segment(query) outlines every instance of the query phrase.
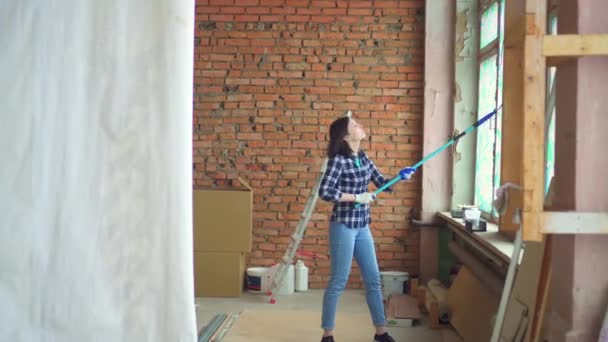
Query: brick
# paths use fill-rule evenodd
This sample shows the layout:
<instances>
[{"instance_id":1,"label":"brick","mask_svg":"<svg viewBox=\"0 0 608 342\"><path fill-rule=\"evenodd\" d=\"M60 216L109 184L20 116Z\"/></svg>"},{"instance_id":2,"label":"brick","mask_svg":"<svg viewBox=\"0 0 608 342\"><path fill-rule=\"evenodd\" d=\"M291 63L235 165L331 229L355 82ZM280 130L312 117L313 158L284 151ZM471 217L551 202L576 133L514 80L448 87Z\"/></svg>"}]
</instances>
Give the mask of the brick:
<instances>
[{"instance_id":1,"label":"brick","mask_svg":"<svg viewBox=\"0 0 608 342\"><path fill-rule=\"evenodd\" d=\"M395 66L381 65L377 65L379 66L373 66L372 65L371 70L375 72L386 73L393 73L398 72L398 68Z\"/></svg>"},{"instance_id":2,"label":"brick","mask_svg":"<svg viewBox=\"0 0 608 342\"><path fill-rule=\"evenodd\" d=\"M376 88L359 88L354 92L358 95L382 95L384 91L385 92L388 91Z\"/></svg>"},{"instance_id":3,"label":"brick","mask_svg":"<svg viewBox=\"0 0 608 342\"><path fill-rule=\"evenodd\" d=\"M347 95L354 95L355 93L355 89L351 87L341 87L339 88L332 88L331 91L332 94Z\"/></svg>"},{"instance_id":4,"label":"brick","mask_svg":"<svg viewBox=\"0 0 608 342\"><path fill-rule=\"evenodd\" d=\"M234 0L234 4L237 6L255 6L259 5L259 0Z\"/></svg>"},{"instance_id":5,"label":"brick","mask_svg":"<svg viewBox=\"0 0 608 342\"><path fill-rule=\"evenodd\" d=\"M364 8L350 8L352 9L348 9L348 15L351 16L370 16L372 13L372 9L370 8L362 9Z\"/></svg>"},{"instance_id":6,"label":"brick","mask_svg":"<svg viewBox=\"0 0 608 342\"><path fill-rule=\"evenodd\" d=\"M316 79L314 78L322 79L326 77L327 73L323 71L308 71L304 73L304 77L309 78Z\"/></svg>"},{"instance_id":7,"label":"brick","mask_svg":"<svg viewBox=\"0 0 608 342\"><path fill-rule=\"evenodd\" d=\"M320 72L318 71L325 72L327 68L327 66L325 64L312 64L311 67L312 67L311 70L313 71Z\"/></svg>"},{"instance_id":8,"label":"brick","mask_svg":"<svg viewBox=\"0 0 608 342\"><path fill-rule=\"evenodd\" d=\"M351 8L371 8L373 7L373 3L371 0L367 1L361 1L349 0L348 2L348 6Z\"/></svg>"},{"instance_id":9,"label":"brick","mask_svg":"<svg viewBox=\"0 0 608 342\"><path fill-rule=\"evenodd\" d=\"M329 72L327 77L329 78L336 79L352 79L353 77L353 73L349 72Z\"/></svg>"},{"instance_id":10,"label":"brick","mask_svg":"<svg viewBox=\"0 0 608 342\"><path fill-rule=\"evenodd\" d=\"M368 96L347 96L346 99L350 102L372 102L372 98Z\"/></svg>"},{"instance_id":11,"label":"brick","mask_svg":"<svg viewBox=\"0 0 608 342\"><path fill-rule=\"evenodd\" d=\"M321 15L322 11L322 9L320 8L297 8L296 13L300 15Z\"/></svg>"},{"instance_id":12,"label":"brick","mask_svg":"<svg viewBox=\"0 0 608 342\"><path fill-rule=\"evenodd\" d=\"M309 88L306 88L305 91L308 94L328 94L330 93L329 88L325 87L313 87Z\"/></svg>"},{"instance_id":13,"label":"brick","mask_svg":"<svg viewBox=\"0 0 608 342\"><path fill-rule=\"evenodd\" d=\"M407 89L385 89L381 92L386 96L404 96L408 95L408 93Z\"/></svg>"},{"instance_id":14,"label":"brick","mask_svg":"<svg viewBox=\"0 0 608 342\"><path fill-rule=\"evenodd\" d=\"M284 4L284 0L260 0L260 6L269 7L271 7L280 6Z\"/></svg>"},{"instance_id":15,"label":"brick","mask_svg":"<svg viewBox=\"0 0 608 342\"><path fill-rule=\"evenodd\" d=\"M424 77L423 73L408 73L407 75L407 79L408 81L415 80L423 80L424 78Z\"/></svg>"},{"instance_id":16,"label":"brick","mask_svg":"<svg viewBox=\"0 0 608 342\"><path fill-rule=\"evenodd\" d=\"M346 70L344 71L362 72L366 72L370 70L370 66L368 65L361 65L351 64L347 64L344 69Z\"/></svg>"},{"instance_id":17,"label":"brick","mask_svg":"<svg viewBox=\"0 0 608 342\"><path fill-rule=\"evenodd\" d=\"M205 7L197 8L197 11L196 9L197 14L200 13L205 13L209 14L214 13L220 13L220 7L203 6Z\"/></svg>"},{"instance_id":18,"label":"brick","mask_svg":"<svg viewBox=\"0 0 608 342\"><path fill-rule=\"evenodd\" d=\"M354 63L357 64L373 64L377 63L377 59L374 57L354 57Z\"/></svg>"},{"instance_id":19,"label":"brick","mask_svg":"<svg viewBox=\"0 0 608 342\"><path fill-rule=\"evenodd\" d=\"M402 8L423 8L424 6L424 0L419 0L415 1L410 0L406 1L400 1L399 3L399 7Z\"/></svg>"},{"instance_id":20,"label":"brick","mask_svg":"<svg viewBox=\"0 0 608 342\"><path fill-rule=\"evenodd\" d=\"M269 16L265 15L261 15L259 21L262 22L278 22L283 20L283 16L273 15Z\"/></svg>"},{"instance_id":21,"label":"brick","mask_svg":"<svg viewBox=\"0 0 608 342\"><path fill-rule=\"evenodd\" d=\"M332 8L336 7L336 3L334 1L316 0L312 0L311 3L311 7L315 7Z\"/></svg>"},{"instance_id":22,"label":"brick","mask_svg":"<svg viewBox=\"0 0 608 342\"><path fill-rule=\"evenodd\" d=\"M304 7L308 6L309 2L309 0L286 0L286 6L293 7Z\"/></svg>"},{"instance_id":23,"label":"brick","mask_svg":"<svg viewBox=\"0 0 608 342\"><path fill-rule=\"evenodd\" d=\"M246 78L227 78L226 80L226 84L229 85L246 85L250 84L250 79Z\"/></svg>"},{"instance_id":24,"label":"brick","mask_svg":"<svg viewBox=\"0 0 608 342\"><path fill-rule=\"evenodd\" d=\"M275 8L271 8L271 13L276 14L282 14L286 15L293 14L297 13L295 8L287 7L273 7Z\"/></svg>"},{"instance_id":25,"label":"brick","mask_svg":"<svg viewBox=\"0 0 608 342\"><path fill-rule=\"evenodd\" d=\"M251 41L247 39L223 39L219 41L221 41L222 45L237 46L249 46L251 43Z\"/></svg>"},{"instance_id":26,"label":"brick","mask_svg":"<svg viewBox=\"0 0 608 342\"><path fill-rule=\"evenodd\" d=\"M251 14L266 14L270 13L270 9L269 8L261 7L249 7L245 9L246 13Z\"/></svg>"},{"instance_id":27,"label":"brick","mask_svg":"<svg viewBox=\"0 0 608 342\"><path fill-rule=\"evenodd\" d=\"M336 19L340 22L348 24L360 24L361 20L361 17L359 16L342 16Z\"/></svg>"},{"instance_id":28,"label":"brick","mask_svg":"<svg viewBox=\"0 0 608 342\"><path fill-rule=\"evenodd\" d=\"M232 15L210 15L209 18L210 21L225 22L230 22L234 20L234 16Z\"/></svg>"},{"instance_id":29,"label":"brick","mask_svg":"<svg viewBox=\"0 0 608 342\"><path fill-rule=\"evenodd\" d=\"M341 16L346 15L347 11L346 8L323 8L322 10L322 14L324 15L337 16Z\"/></svg>"},{"instance_id":30,"label":"brick","mask_svg":"<svg viewBox=\"0 0 608 342\"><path fill-rule=\"evenodd\" d=\"M270 39L254 39L252 40L251 41L251 45L256 46L275 46L276 44L276 42L274 40Z\"/></svg>"},{"instance_id":31,"label":"brick","mask_svg":"<svg viewBox=\"0 0 608 342\"><path fill-rule=\"evenodd\" d=\"M259 20L259 16L251 15L236 15L235 17L235 21L240 22L256 22Z\"/></svg>"},{"instance_id":32,"label":"brick","mask_svg":"<svg viewBox=\"0 0 608 342\"><path fill-rule=\"evenodd\" d=\"M230 67L230 63L220 62L214 62L216 63L212 63L212 68L217 70L218 69L229 69Z\"/></svg>"},{"instance_id":33,"label":"brick","mask_svg":"<svg viewBox=\"0 0 608 342\"><path fill-rule=\"evenodd\" d=\"M206 70L202 72L202 76L205 77L224 77L227 75L227 71L223 70Z\"/></svg>"},{"instance_id":34,"label":"brick","mask_svg":"<svg viewBox=\"0 0 608 342\"><path fill-rule=\"evenodd\" d=\"M273 72L275 71L271 72L270 73L270 77L285 78L301 78L303 74L301 71L279 71Z\"/></svg>"},{"instance_id":35,"label":"brick","mask_svg":"<svg viewBox=\"0 0 608 342\"><path fill-rule=\"evenodd\" d=\"M311 22L318 23L331 23L335 21L336 21L336 17L332 16L311 16L310 19Z\"/></svg>"},{"instance_id":36,"label":"brick","mask_svg":"<svg viewBox=\"0 0 608 342\"><path fill-rule=\"evenodd\" d=\"M222 7L221 9L221 13L228 14L241 14L245 13L245 8L231 7Z\"/></svg>"},{"instance_id":37,"label":"brick","mask_svg":"<svg viewBox=\"0 0 608 342\"><path fill-rule=\"evenodd\" d=\"M406 80L407 76L406 74L398 73L384 73L381 75L381 79L384 80L393 80L402 81Z\"/></svg>"},{"instance_id":38,"label":"brick","mask_svg":"<svg viewBox=\"0 0 608 342\"><path fill-rule=\"evenodd\" d=\"M374 81L379 79L380 78L380 74L376 73L360 73L356 75L359 80L370 80Z\"/></svg>"},{"instance_id":39,"label":"brick","mask_svg":"<svg viewBox=\"0 0 608 342\"><path fill-rule=\"evenodd\" d=\"M322 42L319 40L303 40L302 42L304 47L317 47L322 45Z\"/></svg>"},{"instance_id":40,"label":"brick","mask_svg":"<svg viewBox=\"0 0 608 342\"><path fill-rule=\"evenodd\" d=\"M399 82L397 81L379 81L378 80L377 85L379 88L395 88L399 87Z\"/></svg>"}]
</instances>

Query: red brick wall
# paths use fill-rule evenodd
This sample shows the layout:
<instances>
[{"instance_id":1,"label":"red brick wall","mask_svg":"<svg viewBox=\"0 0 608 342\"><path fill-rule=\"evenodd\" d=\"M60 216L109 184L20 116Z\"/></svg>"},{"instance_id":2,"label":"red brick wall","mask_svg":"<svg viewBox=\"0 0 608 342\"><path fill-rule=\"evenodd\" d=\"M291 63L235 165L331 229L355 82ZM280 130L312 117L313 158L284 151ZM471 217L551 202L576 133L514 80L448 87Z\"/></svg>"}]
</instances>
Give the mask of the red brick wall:
<instances>
[{"instance_id":1,"label":"red brick wall","mask_svg":"<svg viewBox=\"0 0 608 342\"><path fill-rule=\"evenodd\" d=\"M196 0L196 15L194 89L194 187L199 188L219 186L232 182L238 175L248 180L254 189L254 247L249 259L249 266L271 265L282 256L297 224L324 157L329 123L352 109L355 118L364 124L370 137L362 146L387 177L394 177L400 169L420 159L422 127L423 79L424 0L382 1L252 0ZM419 231L409 228L408 219L412 208L418 207L420 187L417 176L411 183L401 183L395 187L396 194L382 194L372 209L373 228L381 270L403 270L414 274L418 273ZM302 245L303 249L327 254L328 218L331 204L319 201ZM324 287L329 275L329 261L306 262L310 268L310 287ZM361 287L358 269L354 267L349 287Z\"/></svg>"}]
</instances>

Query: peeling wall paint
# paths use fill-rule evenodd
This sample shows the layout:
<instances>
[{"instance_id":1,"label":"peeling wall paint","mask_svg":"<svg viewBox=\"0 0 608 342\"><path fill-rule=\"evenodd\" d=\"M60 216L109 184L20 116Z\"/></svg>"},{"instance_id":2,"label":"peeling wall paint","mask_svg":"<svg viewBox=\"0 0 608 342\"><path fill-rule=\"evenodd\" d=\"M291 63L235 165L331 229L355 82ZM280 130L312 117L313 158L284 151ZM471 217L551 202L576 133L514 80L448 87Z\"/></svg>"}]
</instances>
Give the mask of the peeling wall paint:
<instances>
[{"instance_id":1,"label":"peeling wall paint","mask_svg":"<svg viewBox=\"0 0 608 342\"><path fill-rule=\"evenodd\" d=\"M462 12L457 8L456 27L456 33L455 50L456 62L464 61L464 56L471 56L470 43L467 47L469 48L467 52L465 52L465 40L469 40L472 38L471 33L473 32L469 32L467 27L468 23L468 14L472 11L466 6ZM460 3L457 5L460 6Z\"/></svg>"},{"instance_id":2,"label":"peeling wall paint","mask_svg":"<svg viewBox=\"0 0 608 342\"><path fill-rule=\"evenodd\" d=\"M444 144L450 136L453 126L453 118L454 48L453 44L456 8L454 1L445 0L441 1L427 1L425 5L427 17L425 28L425 81L424 104L424 132L423 155L427 155ZM449 153L441 153L424 165L422 172L422 209L419 217L426 222L434 219L437 212L448 210L450 206L452 180L451 163L451 157ZM421 279L425 282L437 276L438 266L438 254L437 250L438 228L426 228L421 230L420 241Z\"/></svg>"},{"instance_id":3,"label":"peeling wall paint","mask_svg":"<svg viewBox=\"0 0 608 342\"><path fill-rule=\"evenodd\" d=\"M454 130L462 131L475 122L477 117L477 89L478 67L477 48L479 44L478 4L477 0L460 0L456 2L455 41L455 79L453 97L454 95ZM472 204L474 199L474 182L476 134L474 131L471 135L463 139L452 149L453 169L453 180L451 206L453 207L459 204Z\"/></svg>"}]
</instances>

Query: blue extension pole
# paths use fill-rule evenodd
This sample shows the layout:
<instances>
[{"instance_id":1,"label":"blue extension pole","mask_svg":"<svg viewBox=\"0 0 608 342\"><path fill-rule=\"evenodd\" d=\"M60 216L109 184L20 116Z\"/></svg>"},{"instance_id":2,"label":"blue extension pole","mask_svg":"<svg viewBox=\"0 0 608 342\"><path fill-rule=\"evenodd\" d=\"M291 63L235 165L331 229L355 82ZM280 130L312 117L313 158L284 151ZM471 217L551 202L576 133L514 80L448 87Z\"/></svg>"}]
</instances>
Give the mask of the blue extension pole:
<instances>
[{"instance_id":1,"label":"blue extension pole","mask_svg":"<svg viewBox=\"0 0 608 342\"><path fill-rule=\"evenodd\" d=\"M475 129L497 113L497 108L495 110L487 114L469 127L464 131L458 135L452 138L445 144L434 151L412 166L402 169L397 176L392 179L381 187L377 189L374 193L376 195L382 192L387 188L393 185L401 180L405 179L406 175L407 174L415 172L418 168L444 150L453 144L461 138ZM356 208L360 206L360 203L356 203L355 206Z\"/></svg>"}]
</instances>

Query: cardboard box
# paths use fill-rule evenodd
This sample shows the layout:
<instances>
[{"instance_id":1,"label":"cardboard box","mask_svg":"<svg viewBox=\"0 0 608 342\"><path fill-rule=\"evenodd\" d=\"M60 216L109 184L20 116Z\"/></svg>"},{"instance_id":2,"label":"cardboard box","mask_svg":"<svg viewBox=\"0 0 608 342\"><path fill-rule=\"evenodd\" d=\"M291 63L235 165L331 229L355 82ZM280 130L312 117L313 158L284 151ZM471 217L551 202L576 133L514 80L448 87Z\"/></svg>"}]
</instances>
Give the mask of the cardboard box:
<instances>
[{"instance_id":1,"label":"cardboard box","mask_svg":"<svg viewBox=\"0 0 608 342\"><path fill-rule=\"evenodd\" d=\"M240 189L235 188L225 189L194 190L193 197L193 235L195 252L251 252L252 246L252 213L253 191L249 184L241 178L237 178L244 188Z\"/></svg>"},{"instance_id":2,"label":"cardboard box","mask_svg":"<svg viewBox=\"0 0 608 342\"><path fill-rule=\"evenodd\" d=\"M194 271L195 297L240 297L244 287L245 261L245 254L240 252L234 253L198 252L194 252Z\"/></svg>"},{"instance_id":3,"label":"cardboard box","mask_svg":"<svg viewBox=\"0 0 608 342\"><path fill-rule=\"evenodd\" d=\"M385 304L385 309L388 326L401 327L410 327L418 324L418 323L422 317L422 315L418 307L418 302L417 298L404 294L391 294Z\"/></svg>"}]
</instances>

